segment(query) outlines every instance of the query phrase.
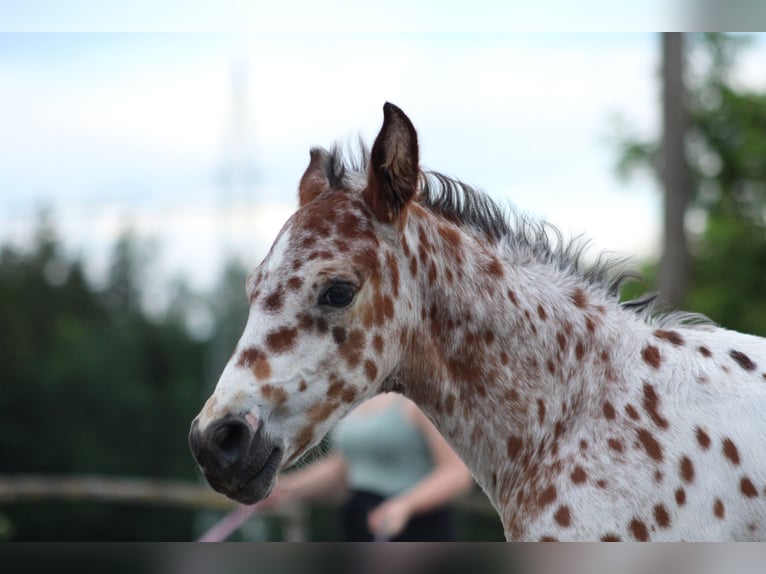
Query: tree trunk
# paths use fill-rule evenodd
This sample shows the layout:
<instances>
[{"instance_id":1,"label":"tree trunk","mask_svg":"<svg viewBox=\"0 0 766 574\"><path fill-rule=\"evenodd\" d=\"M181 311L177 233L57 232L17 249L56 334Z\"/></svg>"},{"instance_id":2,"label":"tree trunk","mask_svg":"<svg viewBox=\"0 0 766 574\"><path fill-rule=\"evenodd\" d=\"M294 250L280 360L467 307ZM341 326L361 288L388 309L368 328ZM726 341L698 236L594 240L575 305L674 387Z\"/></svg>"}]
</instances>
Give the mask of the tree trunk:
<instances>
[{"instance_id":1,"label":"tree trunk","mask_svg":"<svg viewBox=\"0 0 766 574\"><path fill-rule=\"evenodd\" d=\"M658 277L658 286L661 298L675 307L681 305L688 288L691 264L684 224L684 218L689 198L689 170L685 153L685 136L688 120L684 82L684 66L683 33L662 33L663 122L663 132L660 163L661 175L664 190L663 229L663 250Z\"/></svg>"}]
</instances>

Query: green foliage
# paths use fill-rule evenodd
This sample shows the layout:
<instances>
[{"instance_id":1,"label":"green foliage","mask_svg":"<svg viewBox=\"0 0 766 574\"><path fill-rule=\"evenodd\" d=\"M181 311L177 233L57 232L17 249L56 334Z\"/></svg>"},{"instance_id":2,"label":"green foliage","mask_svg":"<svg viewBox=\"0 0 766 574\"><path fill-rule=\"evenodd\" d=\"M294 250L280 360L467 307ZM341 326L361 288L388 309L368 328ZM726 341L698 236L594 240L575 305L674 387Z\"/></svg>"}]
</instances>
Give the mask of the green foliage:
<instances>
[{"instance_id":1,"label":"green foliage","mask_svg":"<svg viewBox=\"0 0 766 574\"><path fill-rule=\"evenodd\" d=\"M690 231L689 239L692 256L692 284L683 306L687 309L703 313L723 326L766 336L766 276L763 272L766 261L766 94L749 91L737 86L731 76L738 54L748 43L748 37L723 34L690 35L688 60L691 64L687 82L690 122L687 143L687 153L692 179L690 211L701 224ZM622 134L618 146L620 156L616 166L619 173L627 177L642 169L656 176L660 142ZM654 275L654 265L649 265L648 275Z\"/></svg>"},{"instance_id":2,"label":"green foliage","mask_svg":"<svg viewBox=\"0 0 766 574\"><path fill-rule=\"evenodd\" d=\"M79 261L69 261L62 255L49 223L42 223L33 251L25 254L6 246L0 253L0 473L104 474L193 479L198 473L185 445L189 424L202 402L202 372L205 343L194 340L177 320L149 319L140 309L137 270L141 266L134 241L127 236L118 244L107 288L99 290L88 284ZM20 540L189 539L191 512L102 504L57 503L9 505L1 509L7 528L2 529Z\"/></svg>"}]
</instances>

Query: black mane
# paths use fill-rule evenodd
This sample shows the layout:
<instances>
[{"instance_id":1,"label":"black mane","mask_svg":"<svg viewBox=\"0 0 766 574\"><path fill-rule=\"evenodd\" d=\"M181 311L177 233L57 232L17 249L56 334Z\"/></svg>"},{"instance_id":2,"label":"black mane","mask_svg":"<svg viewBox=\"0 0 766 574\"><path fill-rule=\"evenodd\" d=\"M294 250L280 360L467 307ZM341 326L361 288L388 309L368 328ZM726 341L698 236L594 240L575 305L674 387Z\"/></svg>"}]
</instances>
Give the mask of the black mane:
<instances>
[{"instance_id":1,"label":"black mane","mask_svg":"<svg viewBox=\"0 0 766 574\"><path fill-rule=\"evenodd\" d=\"M437 172L423 170L421 174L421 186L415 201L430 211L455 223L472 229L493 243L506 243L513 252L524 252L533 258L584 278L588 283L604 290L619 302L622 285L628 282L642 279L636 272L615 271L624 264L626 259L600 255L595 263L588 266L582 264L583 254L589 243L580 237L566 241L559 229L549 223L532 219L511 208L504 209L486 194L461 181ZM369 160L369 149L360 141L358 155L347 154L337 146L333 146L327 157L325 169L331 188L359 190L365 185ZM647 318L652 317L657 305L657 293L648 293L640 298L620 303L622 307ZM660 325L676 324L709 324L708 320L698 315L681 313L672 313L653 318Z\"/></svg>"}]
</instances>

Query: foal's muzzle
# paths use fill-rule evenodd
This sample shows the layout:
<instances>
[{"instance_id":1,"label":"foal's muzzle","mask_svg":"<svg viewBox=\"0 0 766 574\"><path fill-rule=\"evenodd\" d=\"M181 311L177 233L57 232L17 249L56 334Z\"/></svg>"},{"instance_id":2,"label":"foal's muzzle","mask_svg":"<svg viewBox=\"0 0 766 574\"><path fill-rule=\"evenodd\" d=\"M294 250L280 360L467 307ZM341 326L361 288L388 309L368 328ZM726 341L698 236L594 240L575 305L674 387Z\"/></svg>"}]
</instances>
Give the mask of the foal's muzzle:
<instances>
[{"instance_id":1,"label":"foal's muzzle","mask_svg":"<svg viewBox=\"0 0 766 574\"><path fill-rule=\"evenodd\" d=\"M189 437L189 444L194 457L212 488L241 503L251 504L266 497L270 492L283 456L283 449L280 443L270 438L265 432L261 423L255 431L242 416L231 416L211 422L204 430L200 431L197 419L192 422Z\"/></svg>"}]
</instances>

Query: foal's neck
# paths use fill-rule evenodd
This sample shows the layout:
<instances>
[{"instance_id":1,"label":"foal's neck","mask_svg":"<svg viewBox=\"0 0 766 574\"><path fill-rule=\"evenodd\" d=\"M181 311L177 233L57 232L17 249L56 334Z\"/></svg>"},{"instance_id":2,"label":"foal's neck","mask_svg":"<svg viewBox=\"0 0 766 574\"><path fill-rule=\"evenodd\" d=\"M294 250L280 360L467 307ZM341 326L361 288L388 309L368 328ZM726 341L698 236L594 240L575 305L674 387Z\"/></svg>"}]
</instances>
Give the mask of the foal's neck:
<instances>
[{"instance_id":1,"label":"foal's neck","mask_svg":"<svg viewBox=\"0 0 766 574\"><path fill-rule=\"evenodd\" d=\"M634 314L622 310L606 288L596 285L577 273L522 246L517 249L511 240L489 241L480 234L439 218L423 209L415 210L405 229L405 255L419 287L420 329L410 334L410 353L401 373L407 393L426 411L468 464L497 507L507 503L499 499L508 488L497 482L521 479L530 464L540 464L557 447L551 441L595 416L609 385L625 377L612 358L633 347L640 334L630 335L630 329L616 328L627 321L643 324Z\"/></svg>"}]
</instances>

